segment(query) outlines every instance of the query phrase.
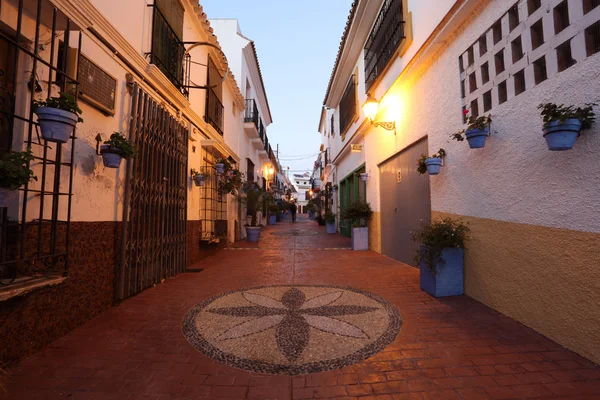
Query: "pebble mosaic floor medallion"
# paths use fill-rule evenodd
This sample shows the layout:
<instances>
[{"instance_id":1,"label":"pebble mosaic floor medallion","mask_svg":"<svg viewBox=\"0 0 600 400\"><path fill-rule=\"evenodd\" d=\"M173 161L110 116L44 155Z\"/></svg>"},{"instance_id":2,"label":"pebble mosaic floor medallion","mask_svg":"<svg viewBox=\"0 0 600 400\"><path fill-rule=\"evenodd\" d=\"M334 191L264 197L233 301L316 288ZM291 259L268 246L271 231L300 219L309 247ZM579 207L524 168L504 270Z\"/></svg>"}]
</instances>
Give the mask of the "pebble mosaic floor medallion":
<instances>
[{"instance_id":1,"label":"pebble mosaic floor medallion","mask_svg":"<svg viewBox=\"0 0 600 400\"><path fill-rule=\"evenodd\" d=\"M295 285L259 287L228 292L209 299L192 308L183 319L183 332L189 342L197 349L209 357L233 367L263 373L295 375L336 369L357 363L382 350L395 339L401 328L401 318L396 308L384 299L372 294L351 288L327 286Z\"/></svg>"}]
</instances>

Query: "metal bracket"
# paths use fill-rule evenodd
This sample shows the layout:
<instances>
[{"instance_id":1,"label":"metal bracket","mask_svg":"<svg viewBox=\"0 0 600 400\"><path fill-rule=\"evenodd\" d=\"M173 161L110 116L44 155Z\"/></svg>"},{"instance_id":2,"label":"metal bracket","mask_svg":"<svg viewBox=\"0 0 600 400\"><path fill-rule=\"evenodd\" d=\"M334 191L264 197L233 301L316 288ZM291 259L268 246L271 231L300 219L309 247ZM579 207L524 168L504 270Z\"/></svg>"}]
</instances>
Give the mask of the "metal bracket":
<instances>
[{"instance_id":1,"label":"metal bracket","mask_svg":"<svg viewBox=\"0 0 600 400\"><path fill-rule=\"evenodd\" d=\"M393 131L396 136L396 125L395 121L391 121L393 122L373 122L373 126L376 127L381 127L389 131Z\"/></svg>"}]
</instances>

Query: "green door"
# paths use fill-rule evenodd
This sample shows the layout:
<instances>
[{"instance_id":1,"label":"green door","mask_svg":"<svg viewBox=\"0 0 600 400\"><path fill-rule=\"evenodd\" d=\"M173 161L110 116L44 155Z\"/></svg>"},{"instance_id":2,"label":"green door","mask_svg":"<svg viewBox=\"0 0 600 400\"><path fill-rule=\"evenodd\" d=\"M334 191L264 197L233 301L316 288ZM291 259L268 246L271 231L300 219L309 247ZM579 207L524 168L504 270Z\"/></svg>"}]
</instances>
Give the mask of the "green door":
<instances>
[{"instance_id":1,"label":"green door","mask_svg":"<svg viewBox=\"0 0 600 400\"><path fill-rule=\"evenodd\" d=\"M360 174L365 172L365 166L363 165L344 178L340 183L339 187L340 195L340 208L342 212L347 208L349 204L358 200L366 201L366 183L360 178ZM350 221L341 219L340 222L340 231L343 236L351 237L351 230L352 226Z\"/></svg>"}]
</instances>

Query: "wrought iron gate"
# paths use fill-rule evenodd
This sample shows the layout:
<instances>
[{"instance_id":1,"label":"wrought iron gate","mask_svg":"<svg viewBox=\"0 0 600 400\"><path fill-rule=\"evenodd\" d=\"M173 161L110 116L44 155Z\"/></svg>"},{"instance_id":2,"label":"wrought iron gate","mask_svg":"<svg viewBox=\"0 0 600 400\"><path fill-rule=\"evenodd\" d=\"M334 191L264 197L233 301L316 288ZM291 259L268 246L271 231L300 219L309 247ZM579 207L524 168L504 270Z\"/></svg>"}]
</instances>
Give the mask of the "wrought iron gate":
<instances>
[{"instance_id":1,"label":"wrought iron gate","mask_svg":"<svg viewBox=\"0 0 600 400\"><path fill-rule=\"evenodd\" d=\"M188 176L187 171L188 129L146 93L141 90L134 83L131 117L130 137L137 147L138 155L128 163L123 229L120 286L119 297L125 299L186 269L186 244L187 190Z\"/></svg>"}]
</instances>

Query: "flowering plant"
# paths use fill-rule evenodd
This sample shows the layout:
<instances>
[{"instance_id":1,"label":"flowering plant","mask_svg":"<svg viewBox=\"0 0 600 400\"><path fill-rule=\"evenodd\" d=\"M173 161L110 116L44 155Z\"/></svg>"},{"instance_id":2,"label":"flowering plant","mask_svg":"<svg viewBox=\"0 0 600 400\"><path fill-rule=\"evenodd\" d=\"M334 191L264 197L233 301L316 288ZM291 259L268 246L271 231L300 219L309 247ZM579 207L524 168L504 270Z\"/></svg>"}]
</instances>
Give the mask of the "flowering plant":
<instances>
[{"instance_id":1,"label":"flowering plant","mask_svg":"<svg viewBox=\"0 0 600 400\"><path fill-rule=\"evenodd\" d=\"M593 111L593 107L598 105L594 103L586 103L584 107L566 106L564 104L558 105L551 103L543 103L538 106L538 109L542 110L541 114L544 124L544 128L548 127L549 124L554 121L558 121L562 124L568 119L577 119L581 121L583 130L591 128L591 126L595 121L595 115Z\"/></svg>"},{"instance_id":2,"label":"flowering plant","mask_svg":"<svg viewBox=\"0 0 600 400\"><path fill-rule=\"evenodd\" d=\"M428 224L423 225L422 230L412 233L413 240L421 243L427 249L418 249L415 258L415 262L418 266L423 261L430 270L435 273L438 266L443 266L445 262L442 257L442 250L446 248L464 248L469 230L468 226L459 221L448 218L435 221Z\"/></svg>"},{"instance_id":3,"label":"flowering plant","mask_svg":"<svg viewBox=\"0 0 600 400\"><path fill-rule=\"evenodd\" d=\"M446 151L442 148L440 148L438 152L429 157L424 154L423 153L417 162L417 172L422 175L426 173L427 173L427 169L426 160L430 158L439 158L443 159L446 155Z\"/></svg>"},{"instance_id":4,"label":"flowering plant","mask_svg":"<svg viewBox=\"0 0 600 400\"><path fill-rule=\"evenodd\" d=\"M228 193L236 195L238 191L242 186L243 182L244 174L237 169L232 169L230 165L230 170L226 170L223 181L221 183L221 187L224 193Z\"/></svg>"},{"instance_id":5,"label":"flowering plant","mask_svg":"<svg viewBox=\"0 0 600 400\"><path fill-rule=\"evenodd\" d=\"M489 127L492 121L492 115L490 114L486 116L481 116L476 118L472 115L466 118L467 128L460 131L451 135L451 139L459 141L464 141L465 139L464 135L466 131L477 130L484 130ZM464 110L462 115L468 115L470 111L468 110Z\"/></svg>"}]
</instances>

